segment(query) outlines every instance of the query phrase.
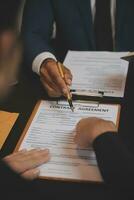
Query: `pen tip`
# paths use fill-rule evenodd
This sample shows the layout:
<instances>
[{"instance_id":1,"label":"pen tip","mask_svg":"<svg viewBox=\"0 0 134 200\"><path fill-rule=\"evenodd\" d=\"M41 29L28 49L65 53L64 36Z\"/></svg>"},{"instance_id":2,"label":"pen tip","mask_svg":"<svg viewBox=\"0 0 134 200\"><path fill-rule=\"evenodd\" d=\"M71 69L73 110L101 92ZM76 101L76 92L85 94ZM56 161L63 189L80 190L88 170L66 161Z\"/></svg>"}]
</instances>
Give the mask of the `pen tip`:
<instances>
[{"instance_id":1,"label":"pen tip","mask_svg":"<svg viewBox=\"0 0 134 200\"><path fill-rule=\"evenodd\" d=\"M74 107L71 107L72 112L74 112Z\"/></svg>"}]
</instances>

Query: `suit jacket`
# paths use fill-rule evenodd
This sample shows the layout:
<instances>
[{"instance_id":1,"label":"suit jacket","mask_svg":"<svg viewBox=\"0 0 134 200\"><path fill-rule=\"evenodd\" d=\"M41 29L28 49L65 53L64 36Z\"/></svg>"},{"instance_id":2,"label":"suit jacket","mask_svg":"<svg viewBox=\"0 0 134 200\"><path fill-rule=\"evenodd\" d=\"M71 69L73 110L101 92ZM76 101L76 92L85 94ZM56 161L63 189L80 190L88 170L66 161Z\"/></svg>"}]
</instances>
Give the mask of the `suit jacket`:
<instances>
[{"instance_id":1,"label":"suit jacket","mask_svg":"<svg viewBox=\"0 0 134 200\"><path fill-rule=\"evenodd\" d=\"M131 61L129 67L125 93L125 97L121 108L121 113L120 126L118 134L112 133L106 133L100 136L95 140L93 145L95 150L99 167L101 171L101 173L106 183L110 185L114 188L121 191L124 200L125 199L133 199L134 197L134 144L134 140L133 127L134 121L133 117L134 109L134 94L133 90L134 78L134 61Z\"/></svg>"},{"instance_id":2,"label":"suit jacket","mask_svg":"<svg viewBox=\"0 0 134 200\"><path fill-rule=\"evenodd\" d=\"M14 172L2 161L0 161L0 183L1 199L8 200L12 199L17 200L31 199L35 200L39 199L40 200L41 198L38 190L37 189L36 184L33 180L33 182L22 179L19 175Z\"/></svg>"},{"instance_id":3,"label":"suit jacket","mask_svg":"<svg viewBox=\"0 0 134 200\"><path fill-rule=\"evenodd\" d=\"M27 61L31 63L35 57L40 53L46 51L52 52L59 58L63 59L68 49L75 50L86 50L90 51L95 50L95 45L91 12L90 4L90 0L28 0L25 7L22 29L23 36ZM129 192L125 194L130 195L130 190L134 196L133 188L134 189L133 181L134 179L134 148L133 125L133 115L134 108L133 104L134 100L133 95L133 80L134 68L132 65L130 73L130 78L127 83L127 88L123 111L124 118L122 120L122 125L117 136L112 133L105 133L96 139L93 145L96 153L98 164L105 182L115 188L115 187L124 191L129 190ZM115 45L117 51L133 51L134 47L134 28L133 24L134 14L133 10L134 6L134 0L117 0L116 29L116 40ZM55 20L57 24L57 32L55 41L51 38L52 34L53 23Z\"/></svg>"},{"instance_id":4,"label":"suit jacket","mask_svg":"<svg viewBox=\"0 0 134 200\"><path fill-rule=\"evenodd\" d=\"M24 46L25 57L30 65L34 58L39 54L45 51L48 51L56 55L58 59L63 60L68 50L92 51L96 50L95 43L93 27L91 9L90 0L29 0L26 3L24 11L22 27L22 35L24 42ZM116 17L116 22L115 51L133 51L134 49L134 0L117 0ZM52 36L53 24L55 21L57 26L56 34L56 38L52 40Z\"/></svg>"}]
</instances>

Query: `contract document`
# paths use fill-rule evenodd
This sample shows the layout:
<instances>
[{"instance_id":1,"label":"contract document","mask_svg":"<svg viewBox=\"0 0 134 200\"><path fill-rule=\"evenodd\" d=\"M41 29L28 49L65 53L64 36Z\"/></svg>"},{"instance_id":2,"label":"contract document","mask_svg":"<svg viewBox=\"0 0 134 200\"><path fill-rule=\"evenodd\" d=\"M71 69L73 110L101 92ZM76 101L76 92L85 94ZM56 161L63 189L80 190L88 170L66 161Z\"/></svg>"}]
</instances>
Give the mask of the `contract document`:
<instances>
[{"instance_id":1,"label":"contract document","mask_svg":"<svg viewBox=\"0 0 134 200\"><path fill-rule=\"evenodd\" d=\"M80 119L88 117L97 117L108 120L112 121L118 126L119 121L120 109L119 105L96 104L86 103L82 103L74 102L74 106L75 108L74 112L71 111L68 103L63 101L59 102L53 101L40 101L36 106L16 148L16 150L26 149L41 148L48 148L51 154L51 158L48 163L44 164L40 167L40 177L47 179L65 180L80 181L95 181L99 182L103 181L100 172L98 168L95 154L92 148L90 147L87 149L82 149L78 148L74 141L75 129L76 125Z\"/></svg>"},{"instance_id":2,"label":"contract document","mask_svg":"<svg viewBox=\"0 0 134 200\"><path fill-rule=\"evenodd\" d=\"M69 51L67 54L66 59L65 57L64 65L70 69L73 75L73 79L72 88L73 92L77 93L81 93L84 92L89 93L89 96L93 94L97 94L99 92L103 92L104 96L111 97L123 97L124 93L128 69L129 62L122 59L120 58L125 56L129 53L127 52L122 53L116 52L89 52L73 51Z\"/></svg>"}]
</instances>

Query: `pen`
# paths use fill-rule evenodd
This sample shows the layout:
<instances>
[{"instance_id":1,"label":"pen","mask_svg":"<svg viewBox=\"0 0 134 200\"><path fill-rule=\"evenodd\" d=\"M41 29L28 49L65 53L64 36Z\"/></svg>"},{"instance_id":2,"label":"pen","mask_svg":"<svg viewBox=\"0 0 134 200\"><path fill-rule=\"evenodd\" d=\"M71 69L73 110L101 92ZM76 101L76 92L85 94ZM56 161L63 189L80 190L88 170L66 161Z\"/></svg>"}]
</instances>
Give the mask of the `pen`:
<instances>
[{"instance_id":1,"label":"pen","mask_svg":"<svg viewBox=\"0 0 134 200\"><path fill-rule=\"evenodd\" d=\"M71 94L68 92L67 96L67 100L72 111L73 113L74 111L74 106L73 106ZM65 76L62 68L62 64L59 62L57 62L57 66L60 74L63 79L65 80Z\"/></svg>"}]
</instances>

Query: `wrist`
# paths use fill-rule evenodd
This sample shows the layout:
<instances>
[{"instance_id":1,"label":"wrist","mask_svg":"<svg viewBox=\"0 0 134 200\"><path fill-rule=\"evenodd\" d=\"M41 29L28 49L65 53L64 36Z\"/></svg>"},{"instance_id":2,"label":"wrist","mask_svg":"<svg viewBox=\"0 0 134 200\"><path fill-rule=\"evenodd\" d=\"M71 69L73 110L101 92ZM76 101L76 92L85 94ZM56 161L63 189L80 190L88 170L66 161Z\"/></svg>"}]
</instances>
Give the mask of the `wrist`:
<instances>
[{"instance_id":1,"label":"wrist","mask_svg":"<svg viewBox=\"0 0 134 200\"><path fill-rule=\"evenodd\" d=\"M95 132L93 133L92 138L92 144L93 144L95 140L99 137L102 137L100 136L108 133L114 133L112 134L117 133L117 131L116 127L113 127L109 129L106 129L100 132L101 131Z\"/></svg>"},{"instance_id":2,"label":"wrist","mask_svg":"<svg viewBox=\"0 0 134 200\"><path fill-rule=\"evenodd\" d=\"M43 62L41 66L43 65L44 66L45 66L49 63L53 62L57 63L56 62L53 58L48 58L43 61Z\"/></svg>"},{"instance_id":3,"label":"wrist","mask_svg":"<svg viewBox=\"0 0 134 200\"><path fill-rule=\"evenodd\" d=\"M45 59L42 63L40 69L40 73L41 71L41 69L46 67L51 63L56 63L56 61L52 58L49 58Z\"/></svg>"},{"instance_id":4,"label":"wrist","mask_svg":"<svg viewBox=\"0 0 134 200\"><path fill-rule=\"evenodd\" d=\"M58 60L56 58L52 53L48 52L43 52L39 54L34 58L32 65L32 68L33 72L38 73L36 74L40 75L40 70L42 64L43 67L42 63L45 63L43 62L49 58L50 60L50 58L56 61Z\"/></svg>"}]
</instances>

